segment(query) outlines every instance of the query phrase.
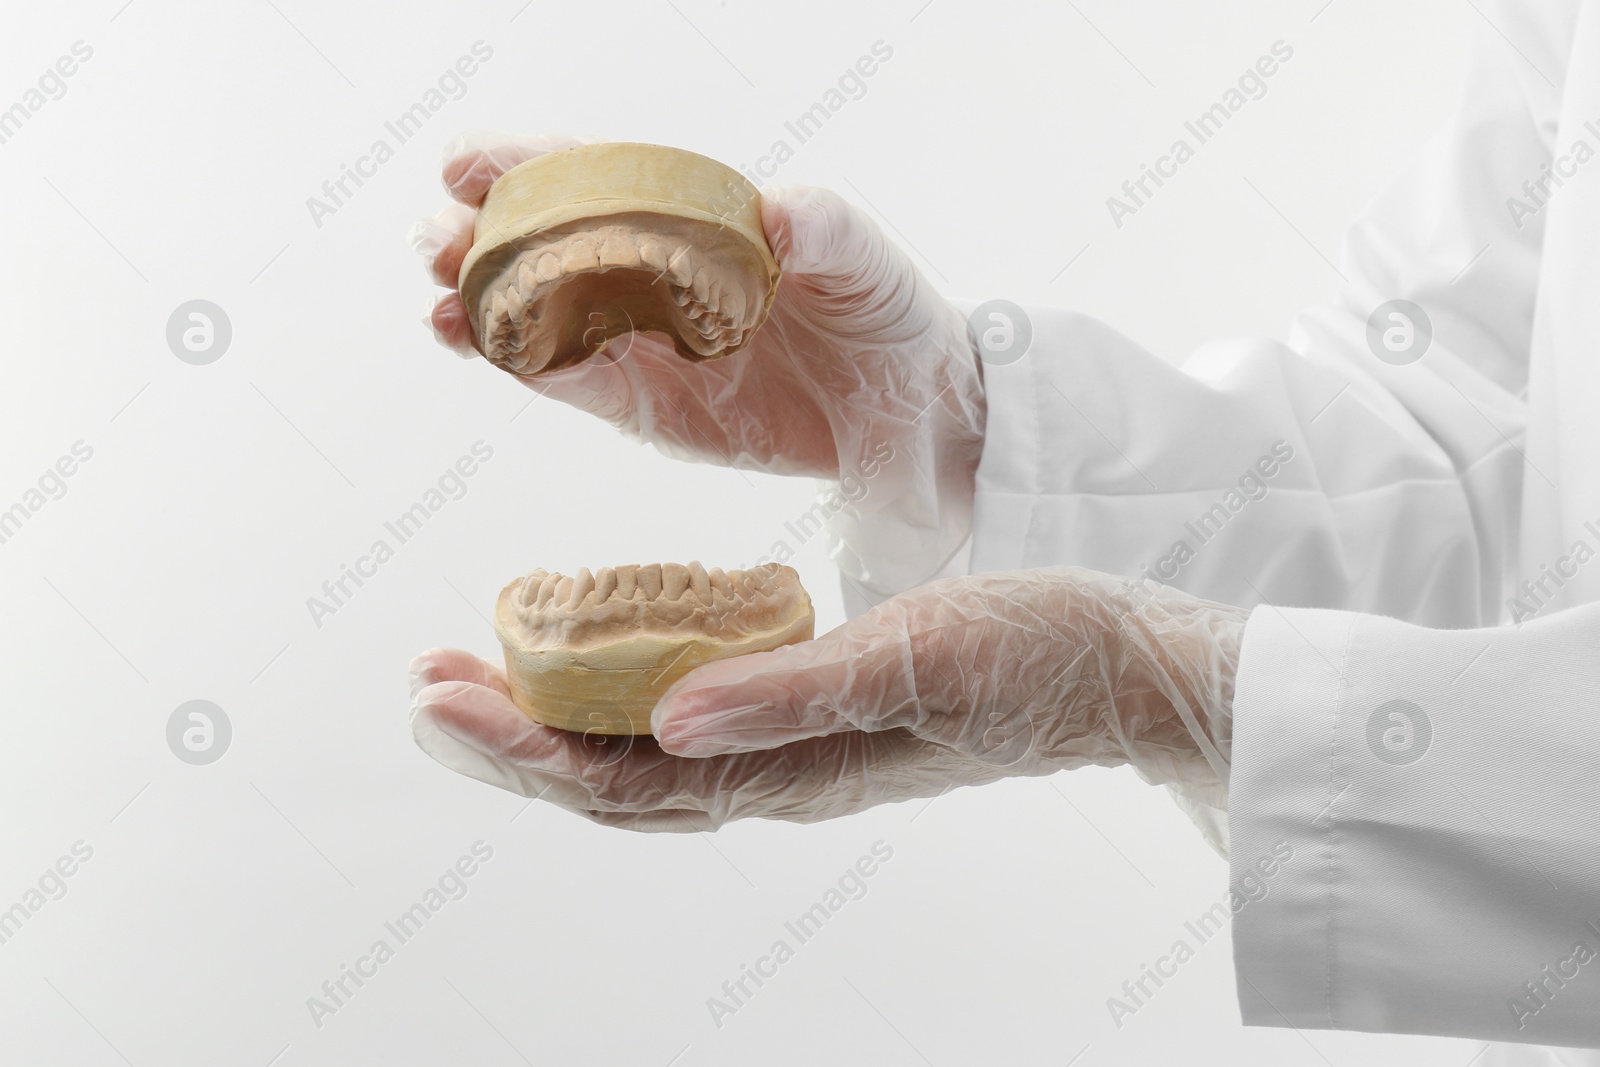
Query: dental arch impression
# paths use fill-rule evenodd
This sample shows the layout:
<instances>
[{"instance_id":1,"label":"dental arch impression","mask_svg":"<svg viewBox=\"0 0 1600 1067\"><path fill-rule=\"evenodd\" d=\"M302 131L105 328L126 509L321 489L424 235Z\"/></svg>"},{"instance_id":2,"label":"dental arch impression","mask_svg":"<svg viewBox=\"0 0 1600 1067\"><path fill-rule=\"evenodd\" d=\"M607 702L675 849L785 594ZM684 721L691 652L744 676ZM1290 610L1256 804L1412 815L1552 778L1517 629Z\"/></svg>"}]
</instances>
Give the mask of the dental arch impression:
<instances>
[{"instance_id":1,"label":"dental arch impression","mask_svg":"<svg viewBox=\"0 0 1600 1067\"><path fill-rule=\"evenodd\" d=\"M666 333L678 354L691 362L722 358L742 348L768 316L780 273L761 228L759 191L735 170L696 153L655 145L616 142L577 146L536 157L506 172L490 188L475 224L474 243L461 264L459 288L478 347L491 362L517 375L531 376L575 365L598 353L613 337L634 332Z\"/></svg>"},{"instance_id":2,"label":"dental arch impression","mask_svg":"<svg viewBox=\"0 0 1600 1067\"><path fill-rule=\"evenodd\" d=\"M503 647L512 699L532 720L555 728L600 734L650 734L650 713L667 687L696 666L714 660L771 649L814 637L814 609L793 568L773 563L727 572L695 562L604 567L596 573L582 567L574 577L539 569L506 585L499 594L493 622Z\"/></svg>"}]
</instances>

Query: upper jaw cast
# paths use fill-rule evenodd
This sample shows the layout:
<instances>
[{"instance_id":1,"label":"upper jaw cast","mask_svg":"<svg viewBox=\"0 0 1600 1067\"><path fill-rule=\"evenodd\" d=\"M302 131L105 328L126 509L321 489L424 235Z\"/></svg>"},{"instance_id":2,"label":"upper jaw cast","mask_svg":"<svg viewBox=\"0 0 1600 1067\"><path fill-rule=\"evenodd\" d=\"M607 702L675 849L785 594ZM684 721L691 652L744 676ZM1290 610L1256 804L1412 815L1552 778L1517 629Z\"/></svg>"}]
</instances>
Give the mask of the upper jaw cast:
<instances>
[{"instance_id":1,"label":"upper jaw cast","mask_svg":"<svg viewBox=\"0 0 1600 1067\"><path fill-rule=\"evenodd\" d=\"M551 151L513 167L494 181L479 208L473 239L458 272L458 287L479 350L496 363L524 377L556 371L597 355L613 337L634 333L664 334L679 357L696 362L728 356L749 342L770 311L782 273L765 236L760 192L742 173L705 156L672 147L632 142L604 142Z\"/></svg>"},{"instance_id":2,"label":"upper jaw cast","mask_svg":"<svg viewBox=\"0 0 1600 1067\"><path fill-rule=\"evenodd\" d=\"M620 299L642 296L646 311L640 315L637 306L628 320L638 327L665 330L696 359L714 359L739 347L756 324L750 320L750 309L761 307L742 274L696 248L683 236L617 222L561 235L544 235L521 248L484 292L479 313L483 353L492 362L514 373L532 375L550 366L563 335L571 333L573 324L551 321L557 315L596 325L609 314L591 305L593 300L561 300L560 291L587 277L584 295L593 299L612 289ZM596 351L623 329L591 329L582 341ZM598 279L614 271L630 276L610 287ZM610 325L628 325L618 319Z\"/></svg>"}]
</instances>

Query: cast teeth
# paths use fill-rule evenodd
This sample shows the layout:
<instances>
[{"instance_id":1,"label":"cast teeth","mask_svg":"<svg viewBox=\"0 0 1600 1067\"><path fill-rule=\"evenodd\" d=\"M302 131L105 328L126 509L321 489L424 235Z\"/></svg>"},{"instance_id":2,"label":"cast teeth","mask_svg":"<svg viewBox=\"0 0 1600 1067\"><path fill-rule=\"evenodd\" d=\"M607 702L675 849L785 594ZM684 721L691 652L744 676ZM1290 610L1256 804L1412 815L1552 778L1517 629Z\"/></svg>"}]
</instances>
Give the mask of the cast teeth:
<instances>
[{"instance_id":1,"label":"cast teeth","mask_svg":"<svg viewBox=\"0 0 1600 1067\"><path fill-rule=\"evenodd\" d=\"M639 249L641 261L645 266L660 273L666 273L669 257L669 250L661 241L647 237L640 242Z\"/></svg>"},{"instance_id":2,"label":"cast teeth","mask_svg":"<svg viewBox=\"0 0 1600 1067\"><path fill-rule=\"evenodd\" d=\"M614 233L606 236L600 247L598 255L600 269L604 270L616 267L630 268L640 266L640 253L635 243L620 234Z\"/></svg>"},{"instance_id":3,"label":"cast teeth","mask_svg":"<svg viewBox=\"0 0 1600 1067\"><path fill-rule=\"evenodd\" d=\"M594 576L588 568L581 568L573 581L570 597L566 601L566 605L570 608L574 608L580 605L588 594L594 591L596 587Z\"/></svg>"},{"instance_id":4,"label":"cast teeth","mask_svg":"<svg viewBox=\"0 0 1600 1067\"><path fill-rule=\"evenodd\" d=\"M632 599L637 587L637 574L639 569L638 565L626 565L615 568L616 580L616 595L625 599Z\"/></svg>"},{"instance_id":5,"label":"cast teeth","mask_svg":"<svg viewBox=\"0 0 1600 1067\"><path fill-rule=\"evenodd\" d=\"M663 578L663 587L662 594L664 598L671 600L678 600L688 588L690 580L688 569L682 564L669 563L662 566Z\"/></svg>"},{"instance_id":6,"label":"cast teeth","mask_svg":"<svg viewBox=\"0 0 1600 1067\"><path fill-rule=\"evenodd\" d=\"M594 572L581 567L574 577L536 569L520 580L515 598L531 609L575 610L585 605L594 606L613 600L648 602L658 600L677 601L687 596L709 606L720 601L760 601L772 591L772 580L779 570L778 564L767 564L748 570L707 569L697 560L684 565L675 563L603 567Z\"/></svg>"},{"instance_id":7,"label":"cast teeth","mask_svg":"<svg viewBox=\"0 0 1600 1067\"><path fill-rule=\"evenodd\" d=\"M503 282L486 290L480 333L489 360L517 373L539 370L531 365L538 354L528 344L541 325L544 307L542 290L570 274L605 271L616 268L653 270L690 327L680 340L699 355L710 359L742 344L750 324L746 322L747 295L739 285L724 287L722 275L709 266L696 264L690 246L668 238L616 226L564 235L522 251L502 276Z\"/></svg>"},{"instance_id":8,"label":"cast teeth","mask_svg":"<svg viewBox=\"0 0 1600 1067\"><path fill-rule=\"evenodd\" d=\"M548 572L541 568L536 568L524 578L519 593L519 600L525 605L532 606L536 604L538 591L544 580L548 576Z\"/></svg>"},{"instance_id":9,"label":"cast teeth","mask_svg":"<svg viewBox=\"0 0 1600 1067\"><path fill-rule=\"evenodd\" d=\"M600 269L600 257L592 241L567 241L561 257L562 274L572 274L593 271Z\"/></svg>"},{"instance_id":10,"label":"cast teeth","mask_svg":"<svg viewBox=\"0 0 1600 1067\"><path fill-rule=\"evenodd\" d=\"M638 577L638 585L646 600L653 600L658 598L662 591L662 567L659 563L640 566L637 573Z\"/></svg>"},{"instance_id":11,"label":"cast teeth","mask_svg":"<svg viewBox=\"0 0 1600 1067\"><path fill-rule=\"evenodd\" d=\"M686 289L692 284L693 272L693 264L688 246L680 246L668 259L665 271L665 275L672 285L679 289Z\"/></svg>"}]
</instances>

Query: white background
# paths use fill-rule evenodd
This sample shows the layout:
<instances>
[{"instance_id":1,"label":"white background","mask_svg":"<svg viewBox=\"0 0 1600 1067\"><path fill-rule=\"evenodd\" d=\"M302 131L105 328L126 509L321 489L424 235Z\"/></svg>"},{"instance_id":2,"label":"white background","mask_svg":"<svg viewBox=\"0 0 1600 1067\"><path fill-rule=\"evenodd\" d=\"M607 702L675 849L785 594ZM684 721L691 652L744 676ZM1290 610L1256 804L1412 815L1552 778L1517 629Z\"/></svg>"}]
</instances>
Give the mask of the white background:
<instances>
[{"instance_id":1,"label":"white background","mask_svg":"<svg viewBox=\"0 0 1600 1067\"><path fill-rule=\"evenodd\" d=\"M1386 2L901 2L532 4L99 1L10 7L0 42L0 109L81 39L94 55L1 150L0 316L8 349L0 401L0 509L13 504L80 438L94 456L0 551L5 724L0 739L0 910L81 839L94 855L0 950L0 1061L9 1064L802 1064L1467 1064L1477 1043L1239 1028L1227 935L1211 941L1119 1029L1106 1004L1226 892L1226 868L1163 794L1122 771L1086 771L965 791L808 828L749 821L710 835L633 836L450 774L414 748L407 725L407 661L434 644L498 655L486 614L501 583L530 569L693 558L724 567L752 563L811 502L811 484L677 464L434 344L419 322L431 290L404 239L412 220L440 208L439 147L468 127L570 132L681 145L737 165L751 162L879 39L894 55L777 178L832 186L875 213L949 295L1076 306L1172 359L1218 335L1279 335L1294 309L1330 294L1341 227L1441 118L1452 100L1470 3ZM1248 106L1119 231L1104 202L1279 39L1295 53ZM480 438L495 454L454 500L319 629L305 603ZM717 1027L706 1004L879 839L894 857L748 1004ZM494 858L335 1015L314 1025L307 1002L480 839ZM356 157L480 38L494 57L335 214L315 226L305 201ZM235 733L227 755L205 768L179 762L164 738L172 709L199 697L225 708ZM216 301L232 319L232 347L208 367L179 362L164 338L169 313L195 297ZM796 559L826 630L843 620L834 570L817 542Z\"/></svg>"}]
</instances>

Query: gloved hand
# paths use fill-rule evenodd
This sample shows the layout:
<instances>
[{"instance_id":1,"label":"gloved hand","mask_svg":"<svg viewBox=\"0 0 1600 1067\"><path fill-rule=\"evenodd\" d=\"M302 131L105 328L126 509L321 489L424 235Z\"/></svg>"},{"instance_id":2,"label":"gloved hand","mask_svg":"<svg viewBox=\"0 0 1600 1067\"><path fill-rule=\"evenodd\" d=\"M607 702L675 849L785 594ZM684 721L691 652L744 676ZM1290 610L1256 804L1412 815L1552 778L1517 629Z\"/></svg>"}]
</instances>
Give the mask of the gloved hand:
<instances>
[{"instance_id":1,"label":"gloved hand","mask_svg":"<svg viewBox=\"0 0 1600 1067\"><path fill-rule=\"evenodd\" d=\"M592 360L564 370L519 380L540 392L585 410L671 457L778 474L811 476L843 487L827 509L832 555L848 578L883 594L910 587L932 575L959 548L970 530L975 474L983 439L985 413L979 360L966 322L867 215L824 188L791 187L762 190L762 218L767 238L783 273L769 318L746 348L722 360L696 364L681 359L658 334L620 336ZM440 342L464 355L475 355L463 303L454 291L461 262L472 242L472 223L490 183L507 169L539 154L580 143L574 138L472 134L448 144L442 179L457 203L413 228L412 240L436 281L453 289L435 304L429 320Z\"/></svg>"},{"instance_id":2,"label":"gloved hand","mask_svg":"<svg viewBox=\"0 0 1600 1067\"><path fill-rule=\"evenodd\" d=\"M655 739L596 738L534 724L512 704L501 669L456 649L425 652L412 664L412 727L419 746L448 767L522 795L545 799L601 823L637 830L704 831L747 816L811 822L1011 776L1037 776L1090 764L1131 764L1148 783L1170 785L1190 802L1225 811L1234 677L1248 610L1208 602L1156 583L1068 567L947 578L896 597L816 640L703 665L686 674L662 698L651 717Z\"/></svg>"}]
</instances>

